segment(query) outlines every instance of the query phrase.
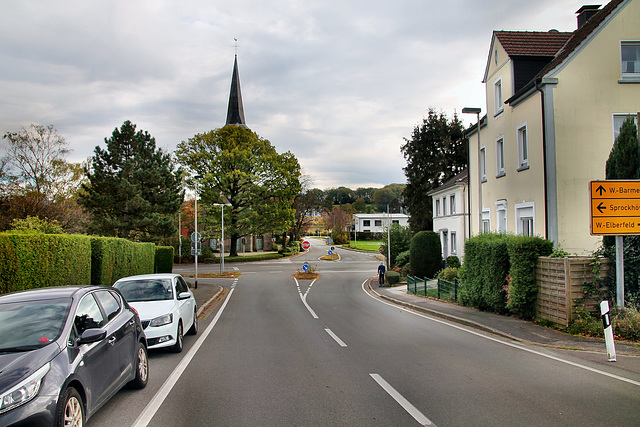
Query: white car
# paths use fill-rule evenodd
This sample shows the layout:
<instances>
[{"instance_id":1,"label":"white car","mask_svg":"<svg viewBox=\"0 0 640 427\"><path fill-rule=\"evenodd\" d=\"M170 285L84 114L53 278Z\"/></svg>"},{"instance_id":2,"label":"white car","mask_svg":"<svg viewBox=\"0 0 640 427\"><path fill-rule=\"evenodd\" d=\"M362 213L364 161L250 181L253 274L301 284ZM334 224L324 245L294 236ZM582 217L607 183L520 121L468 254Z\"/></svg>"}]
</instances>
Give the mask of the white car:
<instances>
[{"instance_id":1,"label":"white car","mask_svg":"<svg viewBox=\"0 0 640 427\"><path fill-rule=\"evenodd\" d=\"M121 292L127 301L137 312L142 322L149 349L168 347L175 352L181 352L183 348L183 341L184 331L195 336L198 330L197 307L195 298L188 285L180 274L148 274L121 278L112 285Z\"/></svg>"}]
</instances>

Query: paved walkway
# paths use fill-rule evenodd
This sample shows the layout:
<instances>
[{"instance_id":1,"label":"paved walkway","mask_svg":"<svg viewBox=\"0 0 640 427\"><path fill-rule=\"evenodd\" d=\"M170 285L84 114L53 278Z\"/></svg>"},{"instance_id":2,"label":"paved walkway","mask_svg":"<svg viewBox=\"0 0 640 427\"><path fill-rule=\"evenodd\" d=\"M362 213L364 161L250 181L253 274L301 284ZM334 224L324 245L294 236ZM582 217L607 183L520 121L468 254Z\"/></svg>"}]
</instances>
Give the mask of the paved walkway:
<instances>
[{"instance_id":1,"label":"paved walkway","mask_svg":"<svg viewBox=\"0 0 640 427\"><path fill-rule=\"evenodd\" d=\"M371 279L367 285L372 292L382 298L395 304L433 316L481 330L509 339L521 342L544 346L602 353L606 356L606 346L603 339L575 336L513 317L500 315L425 297L408 294L406 286L390 287L379 287L376 279ZM622 341L615 341L616 354L640 357L640 344L631 343Z\"/></svg>"}]
</instances>

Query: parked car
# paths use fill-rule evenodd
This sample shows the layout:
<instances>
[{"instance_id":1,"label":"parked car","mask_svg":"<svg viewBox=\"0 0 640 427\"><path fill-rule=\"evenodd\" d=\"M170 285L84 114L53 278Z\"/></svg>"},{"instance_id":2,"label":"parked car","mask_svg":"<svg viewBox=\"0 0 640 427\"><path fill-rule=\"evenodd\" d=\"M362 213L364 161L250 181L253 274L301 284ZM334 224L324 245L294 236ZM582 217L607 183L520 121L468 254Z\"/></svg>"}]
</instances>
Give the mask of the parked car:
<instances>
[{"instance_id":1,"label":"parked car","mask_svg":"<svg viewBox=\"0 0 640 427\"><path fill-rule=\"evenodd\" d=\"M187 283L180 274L157 274L141 275L122 278L115 282L113 286L121 292L127 301L139 314L147 339L149 349L168 347L175 352L181 352L183 348L183 341L184 331L195 336L198 330L197 305L194 296Z\"/></svg>"},{"instance_id":2,"label":"parked car","mask_svg":"<svg viewBox=\"0 0 640 427\"><path fill-rule=\"evenodd\" d=\"M0 426L22 425L27 426L80 426L125 385L140 389L146 386L149 374L145 335L139 317L116 289L97 286L81 287L60 287L42 288L0 295Z\"/></svg>"}]
</instances>

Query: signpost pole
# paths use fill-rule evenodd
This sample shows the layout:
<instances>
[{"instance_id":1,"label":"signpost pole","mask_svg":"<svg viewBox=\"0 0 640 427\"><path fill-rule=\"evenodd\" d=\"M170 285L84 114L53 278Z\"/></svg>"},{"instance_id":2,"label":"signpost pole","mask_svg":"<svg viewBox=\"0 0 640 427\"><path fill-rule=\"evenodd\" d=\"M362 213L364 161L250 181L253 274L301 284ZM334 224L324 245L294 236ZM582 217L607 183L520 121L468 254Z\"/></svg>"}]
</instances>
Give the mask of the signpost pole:
<instances>
[{"instance_id":1,"label":"signpost pole","mask_svg":"<svg viewBox=\"0 0 640 427\"><path fill-rule=\"evenodd\" d=\"M624 260L623 235L615 235L616 253L616 281L617 287L616 296L617 306L624 309Z\"/></svg>"}]
</instances>

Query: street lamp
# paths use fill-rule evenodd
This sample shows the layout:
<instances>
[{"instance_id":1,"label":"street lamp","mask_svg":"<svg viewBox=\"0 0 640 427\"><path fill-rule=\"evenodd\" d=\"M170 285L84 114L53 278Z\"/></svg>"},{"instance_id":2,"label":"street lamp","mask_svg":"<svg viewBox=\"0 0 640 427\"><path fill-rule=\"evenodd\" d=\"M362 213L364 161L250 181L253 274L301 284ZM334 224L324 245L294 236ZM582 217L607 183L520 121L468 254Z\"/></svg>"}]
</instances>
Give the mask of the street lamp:
<instances>
[{"instance_id":1,"label":"street lamp","mask_svg":"<svg viewBox=\"0 0 640 427\"><path fill-rule=\"evenodd\" d=\"M478 151L478 217L479 221L478 226L478 235L482 230L482 210L483 206L482 195L482 178L481 155L480 132L480 118L481 108L470 107L466 107L462 109L462 113L467 114L476 114L477 118Z\"/></svg>"},{"instance_id":2,"label":"street lamp","mask_svg":"<svg viewBox=\"0 0 640 427\"><path fill-rule=\"evenodd\" d=\"M195 231L194 236L195 254L195 290L198 286L198 252L200 245L200 236L198 232L198 209L197 205L198 197L198 189L199 180L204 177L201 175L195 175L195 200L194 204L195 218L194 223Z\"/></svg>"},{"instance_id":3,"label":"street lamp","mask_svg":"<svg viewBox=\"0 0 640 427\"><path fill-rule=\"evenodd\" d=\"M224 250L225 252L224 245L225 242L224 237L224 206L232 206L229 204L214 203L212 206L222 206L221 221L221 264L220 273L224 273Z\"/></svg>"}]
</instances>

